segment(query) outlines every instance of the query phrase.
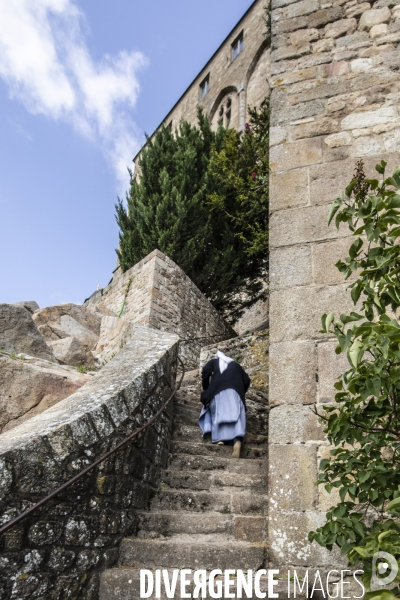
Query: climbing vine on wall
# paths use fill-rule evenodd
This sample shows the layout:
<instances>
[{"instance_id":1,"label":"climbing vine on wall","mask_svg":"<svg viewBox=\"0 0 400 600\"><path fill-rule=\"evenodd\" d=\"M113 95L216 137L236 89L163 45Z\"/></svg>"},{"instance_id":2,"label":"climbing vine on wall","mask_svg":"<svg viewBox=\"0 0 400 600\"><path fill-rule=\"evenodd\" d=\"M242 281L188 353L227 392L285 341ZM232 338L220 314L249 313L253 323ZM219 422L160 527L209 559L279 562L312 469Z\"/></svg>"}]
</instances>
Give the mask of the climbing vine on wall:
<instances>
[{"instance_id":1,"label":"climbing vine on wall","mask_svg":"<svg viewBox=\"0 0 400 600\"><path fill-rule=\"evenodd\" d=\"M400 597L400 576L396 576L390 590L377 584L390 574L391 568L385 557L376 557L377 552L389 552L400 564L400 322L395 316L400 304L400 167L396 168L392 176L385 179L386 162L382 161L375 167L381 179L366 179L362 161L358 161L355 175L342 197L335 200L330 211L329 222L335 219L336 226L347 225L355 238L349 249L349 256L335 265L346 279L357 272L358 277L350 286L351 297L357 309L349 314L343 314L337 319L333 313L322 315L322 332L333 334L338 342L336 353L347 353L350 368L336 382L336 405L324 406L324 413L319 415L325 426L324 430L333 448L330 458L321 461L317 484L324 485L328 492L338 489L340 501L328 511L326 524L309 534L309 539L331 550L336 544L352 566L362 563L364 571L363 582L368 591L375 579L379 590L366 593L365 599L389 600L394 597Z\"/></svg>"}]
</instances>

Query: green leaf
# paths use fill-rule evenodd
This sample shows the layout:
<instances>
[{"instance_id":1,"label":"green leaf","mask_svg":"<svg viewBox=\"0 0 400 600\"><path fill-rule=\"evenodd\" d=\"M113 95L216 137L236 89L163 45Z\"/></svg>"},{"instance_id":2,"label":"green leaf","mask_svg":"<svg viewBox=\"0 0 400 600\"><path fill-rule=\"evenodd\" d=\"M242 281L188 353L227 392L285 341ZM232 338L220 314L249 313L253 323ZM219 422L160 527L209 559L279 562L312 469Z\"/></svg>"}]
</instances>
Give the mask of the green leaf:
<instances>
[{"instance_id":1,"label":"green leaf","mask_svg":"<svg viewBox=\"0 0 400 600\"><path fill-rule=\"evenodd\" d=\"M364 346L362 342L358 339L356 339L351 346L348 355L351 364L355 367L357 367L362 357L364 350Z\"/></svg>"},{"instance_id":2,"label":"green leaf","mask_svg":"<svg viewBox=\"0 0 400 600\"><path fill-rule=\"evenodd\" d=\"M386 511L391 512L392 510L396 510L400 508L400 497L398 497L390 502L386 507Z\"/></svg>"},{"instance_id":3,"label":"green leaf","mask_svg":"<svg viewBox=\"0 0 400 600\"><path fill-rule=\"evenodd\" d=\"M339 198L337 198L333 203L330 209L328 216L328 226L329 226L333 218L339 209L342 203L342 200Z\"/></svg>"},{"instance_id":4,"label":"green leaf","mask_svg":"<svg viewBox=\"0 0 400 600\"><path fill-rule=\"evenodd\" d=\"M375 168L378 173L383 174L384 174L386 166L387 166L387 162L385 160L381 160L381 162L376 165Z\"/></svg>"},{"instance_id":5,"label":"green leaf","mask_svg":"<svg viewBox=\"0 0 400 600\"><path fill-rule=\"evenodd\" d=\"M353 179L350 184L346 187L345 192L346 195L349 199L357 182L357 180L355 179Z\"/></svg>"}]
</instances>

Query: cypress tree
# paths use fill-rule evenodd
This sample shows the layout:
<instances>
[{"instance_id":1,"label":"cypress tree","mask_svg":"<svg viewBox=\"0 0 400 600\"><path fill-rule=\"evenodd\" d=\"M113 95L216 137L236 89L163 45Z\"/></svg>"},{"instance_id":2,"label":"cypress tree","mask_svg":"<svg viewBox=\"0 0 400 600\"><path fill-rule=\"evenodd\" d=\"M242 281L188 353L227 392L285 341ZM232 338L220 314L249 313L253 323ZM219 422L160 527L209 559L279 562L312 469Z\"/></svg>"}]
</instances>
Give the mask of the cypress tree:
<instances>
[{"instance_id":1,"label":"cypress tree","mask_svg":"<svg viewBox=\"0 0 400 600\"><path fill-rule=\"evenodd\" d=\"M258 298L261 285L256 279L261 273L258 257L247 253L245 241L238 236L224 210L211 206L209 199L219 181L209 173L210 156L221 150L228 131L222 128L212 132L208 119L199 110L198 117L198 128L183 120L174 133L169 126L162 126L147 143L141 154L138 166L139 175L131 178L130 190L126 198L126 206L119 200L116 206L116 219L120 228L118 256L121 267L124 272L157 248L175 261L197 286L213 303L220 310L233 320L240 315L244 307L251 304Z\"/></svg>"}]
</instances>

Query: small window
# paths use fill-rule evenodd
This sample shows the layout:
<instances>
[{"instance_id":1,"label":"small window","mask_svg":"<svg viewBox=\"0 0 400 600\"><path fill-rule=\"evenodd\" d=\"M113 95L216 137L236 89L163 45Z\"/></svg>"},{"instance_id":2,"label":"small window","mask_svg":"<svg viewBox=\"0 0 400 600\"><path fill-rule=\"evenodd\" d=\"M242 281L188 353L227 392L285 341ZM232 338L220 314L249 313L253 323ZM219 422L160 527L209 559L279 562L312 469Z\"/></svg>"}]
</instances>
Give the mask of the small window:
<instances>
[{"instance_id":1,"label":"small window","mask_svg":"<svg viewBox=\"0 0 400 600\"><path fill-rule=\"evenodd\" d=\"M226 127L229 127L231 120L231 111L230 108L227 112L226 110Z\"/></svg>"},{"instance_id":2,"label":"small window","mask_svg":"<svg viewBox=\"0 0 400 600\"><path fill-rule=\"evenodd\" d=\"M200 85L200 99L203 99L206 95L210 89L209 76L208 74L207 76Z\"/></svg>"},{"instance_id":3,"label":"small window","mask_svg":"<svg viewBox=\"0 0 400 600\"><path fill-rule=\"evenodd\" d=\"M232 44L232 60L233 60L242 52L244 45L243 31L241 33Z\"/></svg>"}]
</instances>

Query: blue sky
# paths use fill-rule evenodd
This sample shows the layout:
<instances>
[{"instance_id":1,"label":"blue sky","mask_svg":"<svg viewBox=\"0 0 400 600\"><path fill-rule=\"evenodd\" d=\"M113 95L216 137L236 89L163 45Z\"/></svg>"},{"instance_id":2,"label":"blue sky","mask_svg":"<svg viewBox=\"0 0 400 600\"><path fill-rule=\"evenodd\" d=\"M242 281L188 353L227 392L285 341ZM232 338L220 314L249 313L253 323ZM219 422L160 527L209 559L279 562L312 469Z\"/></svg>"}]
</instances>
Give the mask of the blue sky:
<instances>
[{"instance_id":1,"label":"blue sky","mask_svg":"<svg viewBox=\"0 0 400 600\"><path fill-rule=\"evenodd\" d=\"M113 215L117 195L124 196L128 181L126 167L143 142L145 132L152 132L251 4L251 0L100 0L0 0L0 196L0 303L35 299L41 307L67 302L82 303L98 286L103 287L110 281L116 262L115 248L118 244L118 229Z\"/></svg>"}]
</instances>

